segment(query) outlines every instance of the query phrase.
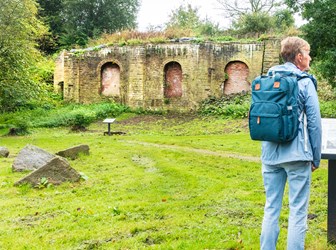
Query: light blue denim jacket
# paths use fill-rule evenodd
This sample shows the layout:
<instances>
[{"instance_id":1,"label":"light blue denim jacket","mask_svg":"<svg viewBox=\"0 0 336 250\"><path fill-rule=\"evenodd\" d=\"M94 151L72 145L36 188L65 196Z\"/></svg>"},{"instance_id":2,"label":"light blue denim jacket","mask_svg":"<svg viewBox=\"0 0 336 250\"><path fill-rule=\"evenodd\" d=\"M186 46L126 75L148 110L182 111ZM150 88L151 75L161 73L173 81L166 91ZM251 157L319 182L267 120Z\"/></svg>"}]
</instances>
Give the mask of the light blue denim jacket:
<instances>
[{"instance_id":1,"label":"light blue denim jacket","mask_svg":"<svg viewBox=\"0 0 336 250\"><path fill-rule=\"evenodd\" d=\"M262 152L261 159L264 164L275 165L287 162L302 161L310 161L317 167L319 166L321 157L321 141L322 135L321 122L321 118L317 93L314 85L311 79L307 78L303 78L298 82L299 86L299 97L298 104L299 110L298 115L299 123L298 136L293 140L287 143L281 143L281 144L265 141L262 142ZM302 74L302 71L297 68L293 63L288 62L284 64L272 67L269 71L292 71L298 74Z\"/></svg>"}]
</instances>

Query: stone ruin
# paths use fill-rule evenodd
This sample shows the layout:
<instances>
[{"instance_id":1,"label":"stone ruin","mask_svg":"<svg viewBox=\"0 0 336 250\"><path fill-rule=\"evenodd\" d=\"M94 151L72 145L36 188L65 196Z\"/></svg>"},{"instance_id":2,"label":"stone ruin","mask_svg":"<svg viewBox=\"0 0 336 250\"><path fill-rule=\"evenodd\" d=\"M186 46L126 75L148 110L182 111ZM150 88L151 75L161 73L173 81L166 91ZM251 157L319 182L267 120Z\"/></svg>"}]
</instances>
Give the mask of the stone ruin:
<instances>
[{"instance_id":1,"label":"stone ruin","mask_svg":"<svg viewBox=\"0 0 336 250\"><path fill-rule=\"evenodd\" d=\"M127 46L105 45L84 49L64 51L57 57L54 75L54 89L63 96L63 100L81 103L92 103L110 99L134 108L173 110L179 111L196 109L201 101L209 97L219 97L250 90L250 84L255 77L266 72L270 67L279 63L280 40L272 37L263 41L249 42L209 42L197 43L190 41L176 41L160 44L147 44Z\"/></svg>"}]
</instances>

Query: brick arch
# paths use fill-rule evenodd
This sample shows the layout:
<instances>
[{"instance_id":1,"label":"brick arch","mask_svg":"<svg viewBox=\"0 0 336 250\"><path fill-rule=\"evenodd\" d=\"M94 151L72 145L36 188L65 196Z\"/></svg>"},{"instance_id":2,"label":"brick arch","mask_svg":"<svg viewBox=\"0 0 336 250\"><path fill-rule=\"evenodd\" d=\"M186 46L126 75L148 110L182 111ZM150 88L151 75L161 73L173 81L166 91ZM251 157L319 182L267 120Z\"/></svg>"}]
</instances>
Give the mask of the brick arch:
<instances>
[{"instance_id":1,"label":"brick arch","mask_svg":"<svg viewBox=\"0 0 336 250\"><path fill-rule=\"evenodd\" d=\"M120 96L120 67L118 64L111 62L106 62L101 66L100 75L100 94L110 97L114 96Z\"/></svg>"},{"instance_id":2,"label":"brick arch","mask_svg":"<svg viewBox=\"0 0 336 250\"><path fill-rule=\"evenodd\" d=\"M97 74L98 75L100 76L101 69L104 64L109 63L113 63L118 65L120 69L121 72L123 72L123 67L121 62L117 60L113 59L104 59L106 60L101 60L97 66L96 70Z\"/></svg>"},{"instance_id":3,"label":"brick arch","mask_svg":"<svg viewBox=\"0 0 336 250\"><path fill-rule=\"evenodd\" d=\"M164 97L166 98L181 97L182 95L182 83L183 79L182 70L181 64L176 61L170 61L165 64L164 69Z\"/></svg>"},{"instance_id":4,"label":"brick arch","mask_svg":"<svg viewBox=\"0 0 336 250\"><path fill-rule=\"evenodd\" d=\"M249 68L247 64L241 61L236 60L238 61L232 61L227 64L225 68L225 72L227 76L227 78L224 83L224 94L229 95L227 94L239 93L243 91L250 91L250 84L248 80L249 72Z\"/></svg>"}]
</instances>

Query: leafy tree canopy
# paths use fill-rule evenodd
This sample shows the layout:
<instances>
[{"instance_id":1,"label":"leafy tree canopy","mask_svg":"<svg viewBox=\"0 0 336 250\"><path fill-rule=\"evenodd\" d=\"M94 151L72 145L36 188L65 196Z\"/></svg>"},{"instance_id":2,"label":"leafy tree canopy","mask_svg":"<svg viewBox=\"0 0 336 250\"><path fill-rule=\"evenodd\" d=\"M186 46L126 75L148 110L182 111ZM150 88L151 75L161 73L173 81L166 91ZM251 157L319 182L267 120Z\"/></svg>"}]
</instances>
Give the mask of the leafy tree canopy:
<instances>
[{"instance_id":1,"label":"leafy tree canopy","mask_svg":"<svg viewBox=\"0 0 336 250\"><path fill-rule=\"evenodd\" d=\"M42 0L38 0L41 6L40 14L46 21L49 25L53 38L57 39L57 43L61 46L68 47L72 46L76 44L82 46L86 45L89 38L95 38L104 33L111 33L126 29L132 29L136 27L136 16L139 5L139 0L52 0L48 1Z\"/></svg>"},{"instance_id":2,"label":"leafy tree canopy","mask_svg":"<svg viewBox=\"0 0 336 250\"><path fill-rule=\"evenodd\" d=\"M311 46L312 54L317 60L318 62L317 64L320 72L329 82L332 86L336 87L336 45L335 41L336 23L336 0L316 0L314 1L308 1L303 4L303 9L302 16L309 22L303 26L303 30L306 38L309 42Z\"/></svg>"},{"instance_id":3,"label":"leafy tree canopy","mask_svg":"<svg viewBox=\"0 0 336 250\"><path fill-rule=\"evenodd\" d=\"M0 31L1 29L0 43L0 111L10 111L18 108L26 103L38 93L39 88L35 82L34 68L37 62L41 59L41 55L37 49L36 38L41 37L47 30L45 26L37 19L37 3L33 0L2 0L0 3Z\"/></svg>"},{"instance_id":4,"label":"leafy tree canopy","mask_svg":"<svg viewBox=\"0 0 336 250\"><path fill-rule=\"evenodd\" d=\"M291 12L281 6L282 0L244 0L240 1L232 0L217 0L217 1L221 7L219 9L223 9L223 14L226 18L230 18L233 20L232 25L235 30L237 34L252 37L257 37L262 34L276 32L282 32L289 28L294 26L294 19Z\"/></svg>"},{"instance_id":5,"label":"leafy tree canopy","mask_svg":"<svg viewBox=\"0 0 336 250\"><path fill-rule=\"evenodd\" d=\"M200 16L199 18L198 12L198 8L194 8L189 4L186 6L181 5L178 9L172 11L169 17L169 21L166 24L168 28L170 27L174 27L185 28L194 29L198 27L201 23Z\"/></svg>"},{"instance_id":6,"label":"leafy tree canopy","mask_svg":"<svg viewBox=\"0 0 336 250\"><path fill-rule=\"evenodd\" d=\"M268 13L264 12L259 12L261 13L255 13L245 14L240 16L237 22L234 22L233 26L238 30L238 33L243 34L248 34L251 36L257 36L257 38L260 34L268 32L274 25L272 18Z\"/></svg>"},{"instance_id":7,"label":"leafy tree canopy","mask_svg":"<svg viewBox=\"0 0 336 250\"><path fill-rule=\"evenodd\" d=\"M216 34L220 32L219 25L213 23L207 19L203 20L200 18L197 7L193 8L190 4L186 5L187 6L181 5L177 9L172 11L169 17L169 21L166 24L166 30L169 34L169 32L174 31L175 35L179 35L179 31L183 31L184 34L188 33L192 36L205 35L211 36Z\"/></svg>"}]
</instances>

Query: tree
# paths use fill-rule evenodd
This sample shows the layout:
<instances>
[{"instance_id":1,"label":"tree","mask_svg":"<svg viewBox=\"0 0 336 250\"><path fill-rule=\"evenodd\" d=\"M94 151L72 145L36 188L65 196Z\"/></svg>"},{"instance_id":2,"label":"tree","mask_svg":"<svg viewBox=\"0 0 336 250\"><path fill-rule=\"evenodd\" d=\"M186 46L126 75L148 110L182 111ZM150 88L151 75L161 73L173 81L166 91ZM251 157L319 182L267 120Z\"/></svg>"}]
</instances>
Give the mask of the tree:
<instances>
[{"instance_id":1,"label":"tree","mask_svg":"<svg viewBox=\"0 0 336 250\"><path fill-rule=\"evenodd\" d=\"M221 8L224 12L225 17L234 18L239 18L239 17L247 14L256 13L269 13L281 5L282 1L280 0L239 0L241 1L233 0L217 0L217 1L221 6Z\"/></svg>"},{"instance_id":2,"label":"tree","mask_svg":"<svg viewBox=\"0 0 336 250\"><path fill-rule=\"evenodd\" d=\"M139 0L47 0L36 0L40 3L39 15L45 23L49 25L50 33L40 41L40 47L49 54L53 53L61 48L68 48L75 45L85 46L90 38L95 38L104 33L113 33L117 31L128 29L132 29L136 27L136 17L139 5Z\"/></svg>"},{"instance_id":3,"label":"tree","mask_svg":"<svg viewBox=\"0 0 336 250\"><path fill-rule=\"evenodd\" d=\"M237 22L234 22L233 26L237 29L239 34L259 37L259 35L265 33L269 31L276 26L273 19L268 13L264 12L255 12L253 13L245 14L240 16Z\"/></svg>"},{"instance_id":4,"label":"tree","mask_svg":"<svg viewBox=\"0 0 336 250\"><path fill-rule=\"evenodd\" d=\"M275 25L278 29L283 30L289 27L290 27L294 26L295 22L294 18L290 10L286 9L282 10L278 10L274 13Z\"/></svg>"},{"instance_id":5,"label":"tree","mask_svg":"<svg viewBox=\"0 0 336 250\"><path fill-rule=\"evenodd\" d=\"M336 45L335 41L336 23L336 0L316 0L314 1L305 1L302 5L302 15L304 19L308 20L308 23L303 26L302 28L305 37L311 46L311 53L317 63L316 64L322 76L324 76L333 87L336 87Z\"/></svg>"},{"instance_id":6,"label":"tree","mask_svg":"<svg viewBox=\"0 0 336 250\"><path fill-rule=\"evenodd\" d=\"M39 7L38 16L45 24L49 26L49 32L44 35L38 42L42 51L48 54L51 54L57 51L60 45L59 43L59 39L62 34L63 30L63 23L61 18L61 14L63 9L63 0L37 0Z\"/></svg>"},{"instance_id":7,"label":"tree","mask_svg":"<svg viewBox=\"0 0 336 250\"><path fill-rule=\"evenodd\" d=\"M181 5L177 9L172 11L169 17L169 21L166 24L166 31L174 31L175 35L179 35L177 30L182 31L184 34L196 36L201 35L207 35L211 36L216 34L220 32L219 25L213 24L209 19L202 20L199 16L197 7L193 8L189 3L187 6Z\"/></svg>"},{"instance_id":8,"label":"tree","mask_svg":"<svg viewBox=\"0 0 336 250\"><path fill-rule=\"evenodd\" d=\"M301 10L303 6L303 4L308 0L285 0L285 4L295 12L297 12Z\"/></svg>"},{"instance_id":9,"label":"tree","mask_svg":"<svg viewBox=\"0 0 336 250\"><path fill-rule=\"evenodd\" d=\"M65 45L71 45L73 44L86 45L88 38L95 38L104 33L111 33L126 29L132 29L136 27L136 16L139 5L139 0L63 0L63 10L61 13L61 18L63 25L63 29L60 42Z\"/></svg>"},{"instance_id":10,"label":"tree","mask_svg":"<svg viewBox=\"0 0 336 250\"><path fill-rule=\"evenodd\" d=\"M166 24L167 28L172 28L177 27L182 29L186 29L195 30L201 23L200 17L198 15L198 8L193 8L189 3L187 6L180 5L177 9L172 11L169 17L169 21Z\"/></svg>"},{"instance_id":11,"label":"tree","mask_svg":"<svg viewBox=\"0 0 336 250\"><path fill-rule=\"evenodd\" d=\"M290 27L294 25L294 19L291 12L285 9L282 9L281 6L283 0L243 0L239 1L235 0L216 0L221 5L221 9L224 11L224 17L233 19L233 28L235 28L237 33L241 35L256 36L257 37L263 33L272 32L274 31L281 32Z\"/></svg>"},{"instance_id":12,"label":"tree","mask_svg":"<svg viewBox=\"0 0 336 250\"><path fill-rule=\"evenodd\" d=\"M34 68L36 64L41 57L41 55L37 49L36 39L42 36L47 30L43 23L37 19L37 3L33 0L2 0L0 4L0 31L1 29L0 43L0 111L10 111L19 108L24 105L37 95L39 87L34 80Z\"/></svg>"}]
</instances>

